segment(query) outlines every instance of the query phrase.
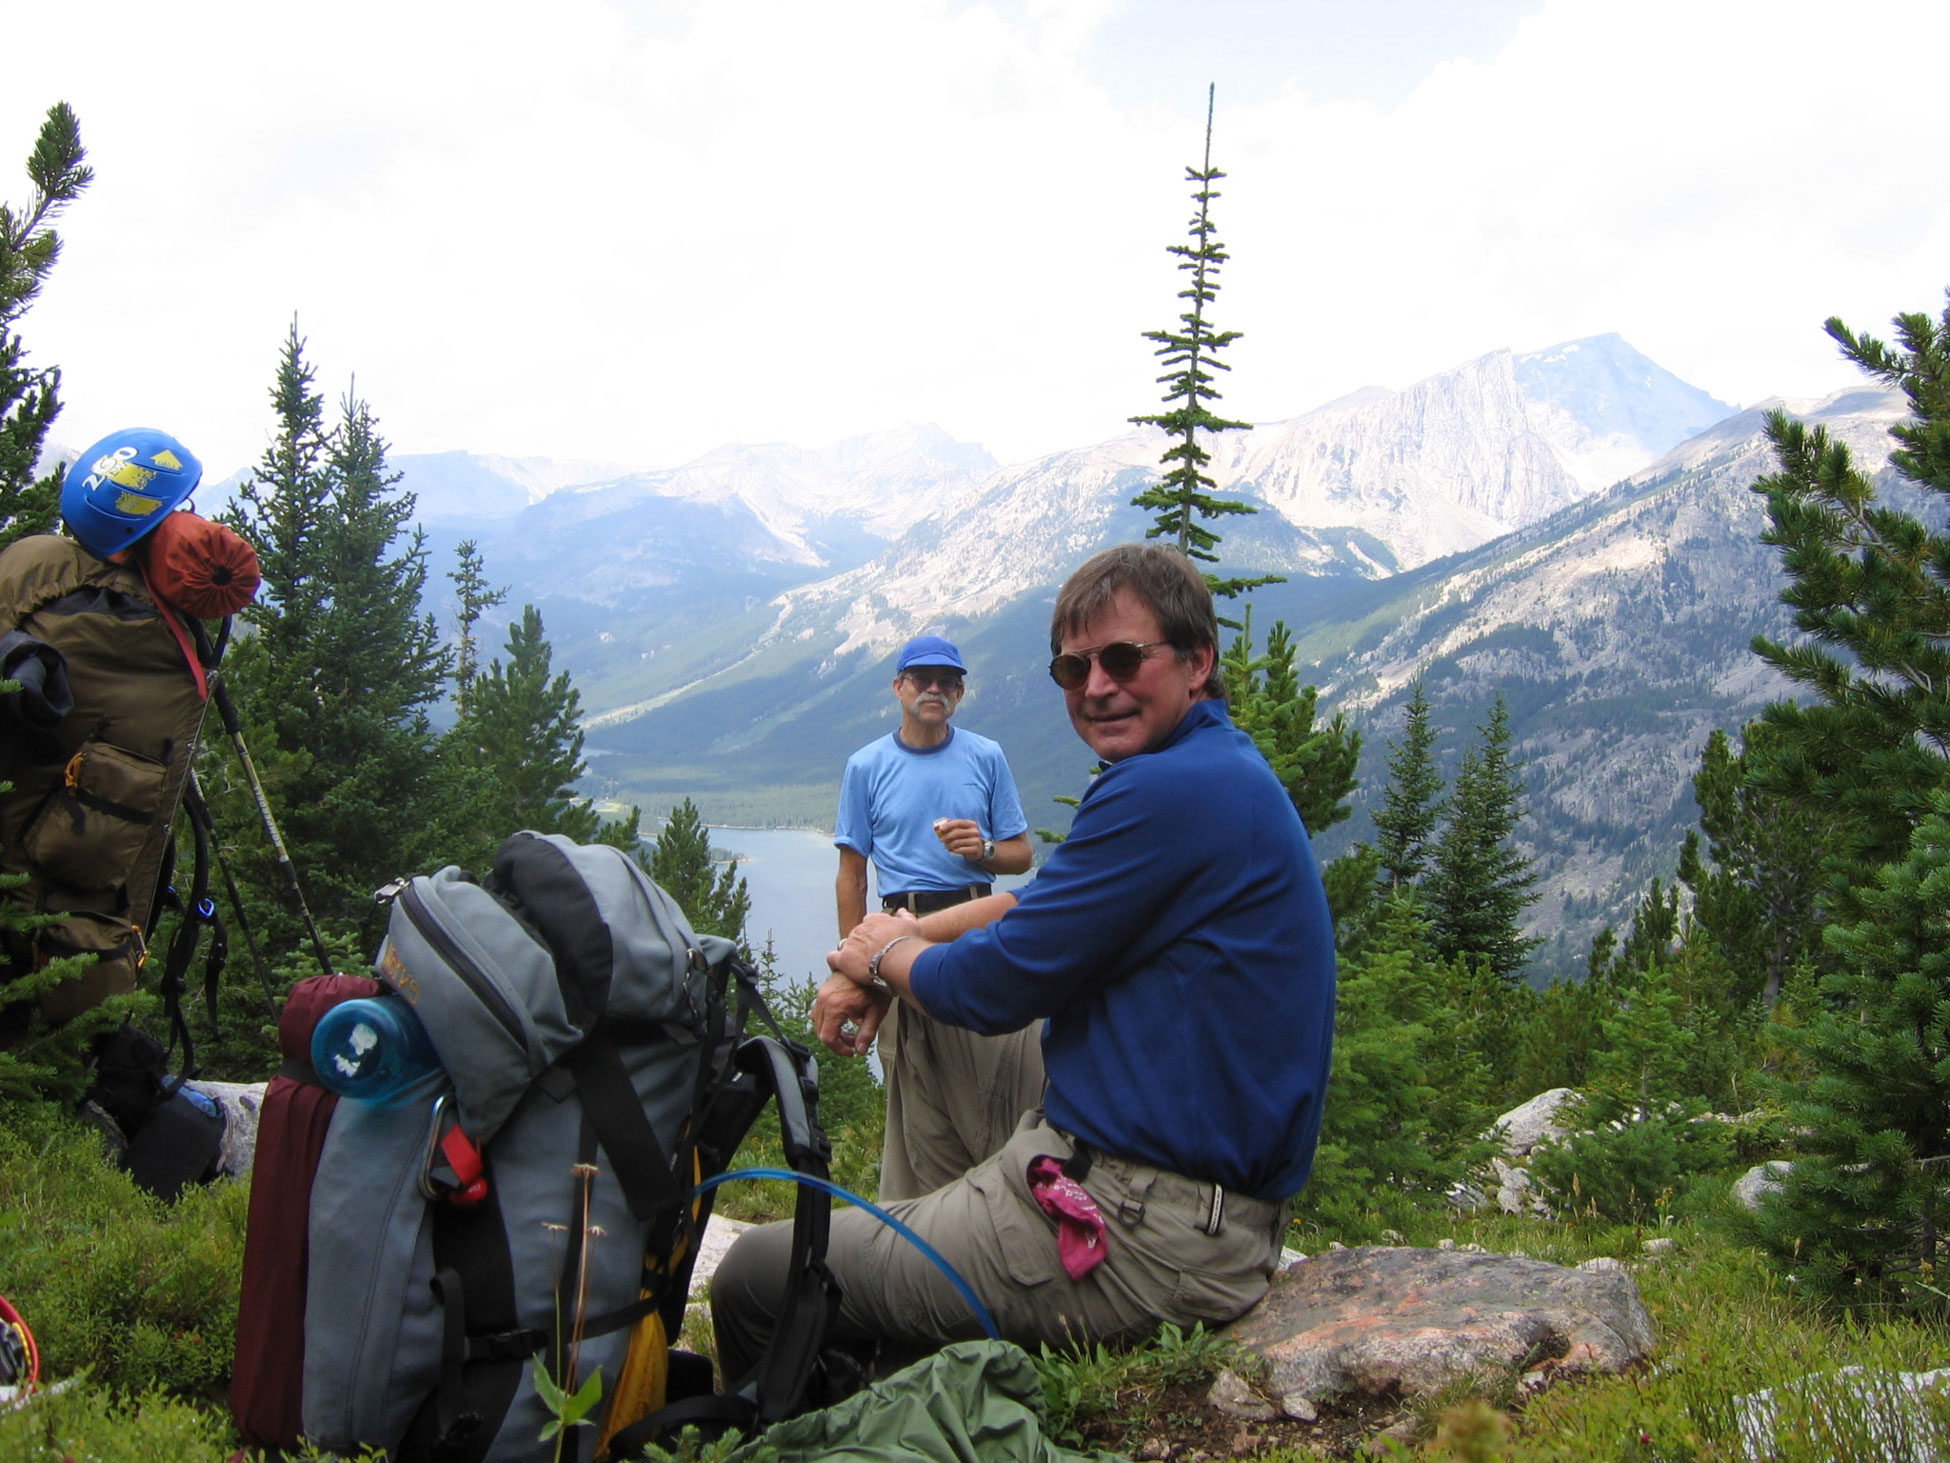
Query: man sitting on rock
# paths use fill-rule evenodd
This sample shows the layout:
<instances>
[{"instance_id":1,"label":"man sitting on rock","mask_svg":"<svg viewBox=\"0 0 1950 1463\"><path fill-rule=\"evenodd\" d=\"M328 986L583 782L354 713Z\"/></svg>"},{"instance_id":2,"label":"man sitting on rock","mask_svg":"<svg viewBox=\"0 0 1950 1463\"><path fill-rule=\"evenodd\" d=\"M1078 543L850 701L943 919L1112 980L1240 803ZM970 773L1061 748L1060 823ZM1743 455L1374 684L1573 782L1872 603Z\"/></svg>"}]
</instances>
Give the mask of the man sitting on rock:
<instances>
[{"instance_id":1,"label":"man sitting on rock","mask_svg":"<svg viewBox=\"0 0 1950 1463\"><path fill-rule=\"evenodd\" d=\"M1308 835L1262 755L1226 715L1211 594L1189 558L1159 545L1125 545L1096 555L1062 587L1051 624L1052 666L1075 730L1105 764L1078 806L1071 832L1029 886L916 919L906 913L869 915L833 954L813 1012L821 1040L838 1053L864 1052L893 994L948 1024L998 1034L1043 1017L1047 1090L1001 1151L929 1194L886 1207L947 1258L992 1314L1003 1336L1026 1345L1140 1341L1161 1324L1228 1323L1261 1299L1277 1261L1288 1199L1306 1182L1318 1136L1334 1012L1334 936ZM924 1348L982 1334L973 1309L921 1250L862 1209L835 1213L827 1261L844 1293L831 1339ZM719 1268L711 1291L719 1361L734 1388L762 1352L784 1304L791 1225L747 1231Z\"/></svg>"}]
</instances>

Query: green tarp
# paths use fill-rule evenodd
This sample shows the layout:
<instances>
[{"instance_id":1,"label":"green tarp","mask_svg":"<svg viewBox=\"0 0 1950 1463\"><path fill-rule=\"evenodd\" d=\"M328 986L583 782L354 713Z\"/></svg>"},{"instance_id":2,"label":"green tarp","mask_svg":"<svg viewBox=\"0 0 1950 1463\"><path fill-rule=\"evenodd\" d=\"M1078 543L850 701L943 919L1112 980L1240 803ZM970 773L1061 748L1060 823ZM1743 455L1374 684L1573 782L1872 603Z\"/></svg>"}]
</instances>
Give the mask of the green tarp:
<instances>
[{"instance_id":1,"label":"green tarp","mask_svg":"<svg viewBox=\"0 0 1950 1463\"><path fill-rule=\"evenodd\" d=\"M916 1459L945 1463L1117 1463L1117 1454L1066 1448L1047 1435L1041 1380L1029 1355L1011 1342L981 1341L955 1343L832 1407L777 1424L763 1436L737 1449L725 1463L799 1463L803 1460L857 1460L861 1463L906 1463Z\"/></svg>"}]
</instances>

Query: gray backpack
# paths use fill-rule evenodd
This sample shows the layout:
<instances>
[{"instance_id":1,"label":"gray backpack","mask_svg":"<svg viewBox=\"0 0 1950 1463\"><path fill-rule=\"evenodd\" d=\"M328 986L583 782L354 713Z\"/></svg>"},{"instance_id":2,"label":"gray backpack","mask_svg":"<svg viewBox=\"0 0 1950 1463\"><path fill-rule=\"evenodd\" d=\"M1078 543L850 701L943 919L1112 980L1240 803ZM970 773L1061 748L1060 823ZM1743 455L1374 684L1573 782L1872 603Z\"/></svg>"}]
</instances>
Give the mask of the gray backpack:
<instances>
[{"instance_id":1,"label":"gray backpack","mask_svg":"<svg viewBox=\"0 0 1950 1463\"><path fill-rule=\"evenodd\" d=\"M311 1186L303 1372L303 1432L330 1452L377 1444L399 1459L522 1460L555 1456L536 1370L571 1391L601 1371L600 1427L573 1430L564 1457L589 1459L622 1428L640 1438L674 1391L668 1342L681 1323L692 1260L712 1197L692 1189L721 1171L766 1100L778 1098L789 1162L817 1179L827 1178L827 1144L816 1123L816 1069L804 1048L775 1037L745 1037L746 1019L764 1006L731 942L693 933L681 909L619 849L522 832L503 844L484 883L453 867L396 886L375 975L415 1008L441 1064L392 1103L339 1102ZM745 1398L748 1425L795 1411L836 1295L823 1264L827 1201L800 1204L797 1298L796 1355L770 1358Z\"/></svg>"}]
</instances>

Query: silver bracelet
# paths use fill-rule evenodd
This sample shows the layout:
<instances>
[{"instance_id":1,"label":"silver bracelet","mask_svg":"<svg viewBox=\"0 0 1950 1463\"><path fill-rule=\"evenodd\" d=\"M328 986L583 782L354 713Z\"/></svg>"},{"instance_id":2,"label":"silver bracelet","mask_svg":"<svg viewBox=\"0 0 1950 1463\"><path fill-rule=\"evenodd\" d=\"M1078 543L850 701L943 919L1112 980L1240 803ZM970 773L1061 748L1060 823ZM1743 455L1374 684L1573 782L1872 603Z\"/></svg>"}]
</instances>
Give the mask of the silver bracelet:
<instances>
[{"instance_id":1,"label":"silver bracelet","mask_svg":"<svg viewBox=\"0 0 1950 1463\"><path fill-rule=\"evenodd\" d=\"M868 978L870 983L886 989L887 984L880 974L880 965L885 956L896 946L904 941L920 939L920 936L913 934L903 934L890 941L872 956L868 964Z\"/></svg>"}]
</instances>

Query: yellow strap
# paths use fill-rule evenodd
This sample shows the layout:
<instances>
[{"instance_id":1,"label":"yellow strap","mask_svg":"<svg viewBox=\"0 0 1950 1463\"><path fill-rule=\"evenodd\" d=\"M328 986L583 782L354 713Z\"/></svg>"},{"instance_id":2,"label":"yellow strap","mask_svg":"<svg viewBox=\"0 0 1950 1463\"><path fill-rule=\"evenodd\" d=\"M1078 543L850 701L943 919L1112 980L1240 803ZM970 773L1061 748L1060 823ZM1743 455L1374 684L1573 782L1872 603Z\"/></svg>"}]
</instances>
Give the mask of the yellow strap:
<instances>
[{"instance_id":1,"label":"yellow strap","mask_svg":"<svg viewBox=\"0 0 1950 1463\"><path fill-rule=\"evenodd\" d=\"M64 774L65 787L71 792L78 791L84 756L83 751L77 751L68 762Z\"/></svg>"}]
</instances>

